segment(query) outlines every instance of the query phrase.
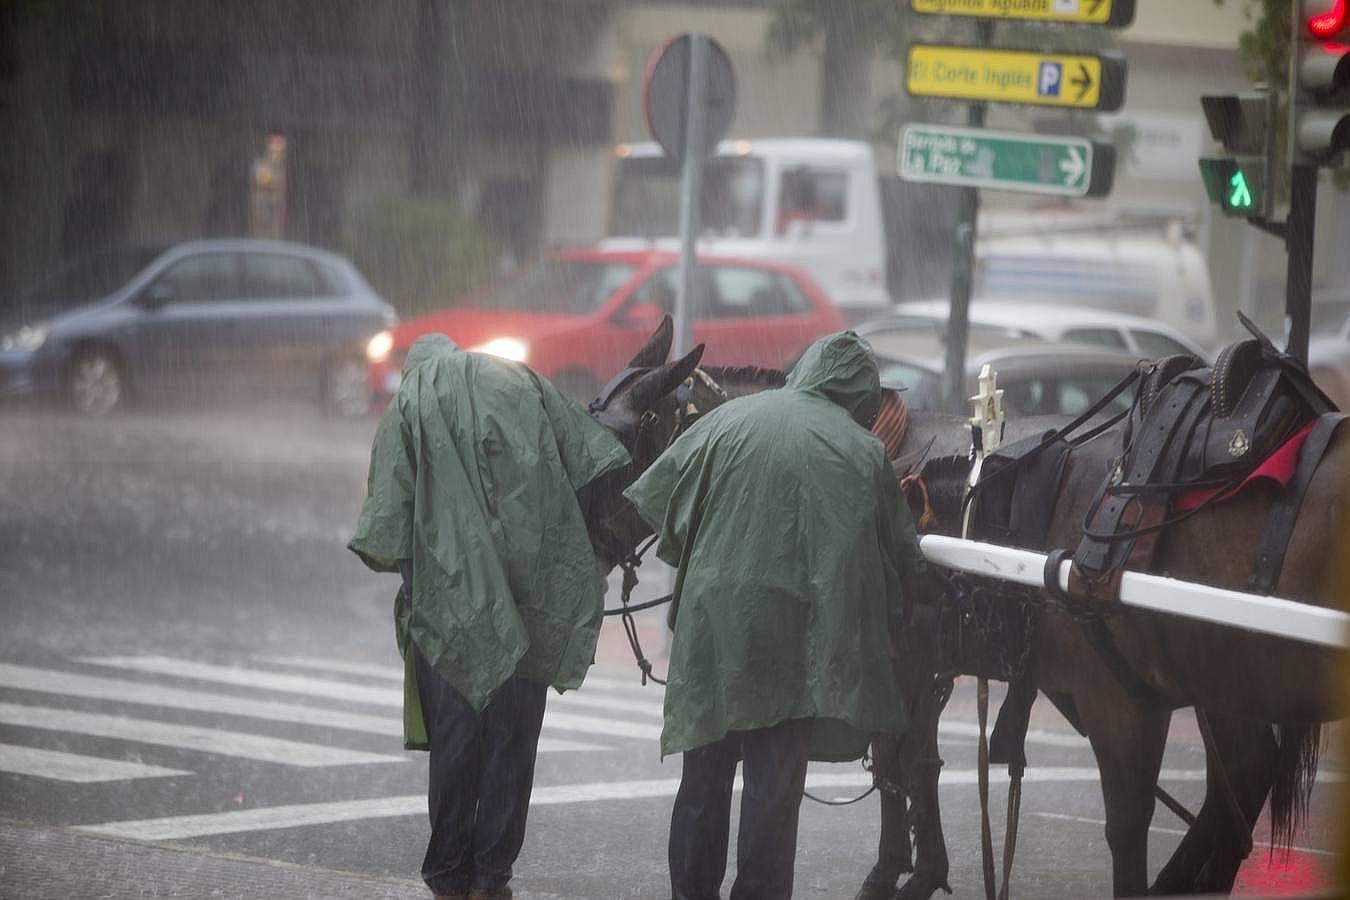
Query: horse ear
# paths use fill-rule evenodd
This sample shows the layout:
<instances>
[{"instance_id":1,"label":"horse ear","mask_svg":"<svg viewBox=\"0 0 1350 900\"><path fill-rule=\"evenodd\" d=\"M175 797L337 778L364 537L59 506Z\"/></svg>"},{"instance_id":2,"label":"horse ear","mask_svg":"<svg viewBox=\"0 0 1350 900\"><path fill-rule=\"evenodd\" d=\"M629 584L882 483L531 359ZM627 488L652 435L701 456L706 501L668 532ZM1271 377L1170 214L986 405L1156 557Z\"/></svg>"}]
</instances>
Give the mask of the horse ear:
<instances>
[{"instance_id":1,"label":"horse ear","mask_svg":"<svg viewBox=\"0 0 1350 900\"><path fill-rule=\"evenodd\" d=\"M680 359L662 366L646 374L635 382L627 402L631 409L644 410L651 408L661 398L674 391L677 386L691 375L698 365L704 352L704 344L699 344L686 355Z\"/></svg>"},{"instance_id":2,"label":"horse ear","mask_svg":"<svg viewBox=\"0 0 1350 900\"><path fill-rule=\"evenodd\" d=\"M628 368L651 368L662 365L666 360L669 354L673 338L673 322L670 315L666 314L646 344L633 358L628 364Z\"/></svg>"}]
</instances>

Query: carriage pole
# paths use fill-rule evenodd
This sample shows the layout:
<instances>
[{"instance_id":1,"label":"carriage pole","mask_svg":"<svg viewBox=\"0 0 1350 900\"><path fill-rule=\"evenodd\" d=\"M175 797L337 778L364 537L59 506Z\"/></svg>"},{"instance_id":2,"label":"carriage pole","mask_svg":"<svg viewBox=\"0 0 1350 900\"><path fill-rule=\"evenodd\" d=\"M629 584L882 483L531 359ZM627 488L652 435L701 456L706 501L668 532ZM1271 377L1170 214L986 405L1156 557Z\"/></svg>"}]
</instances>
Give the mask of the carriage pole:
<instances>
[{"instance_id":1,"label":"carriage pole","mask_svg":"<svg viewBox=\"0 0 1350 900\"><path fill-rule=\"evenodd\" d=\"M1119 601L1131 607L1196 619L1338 649L1350 648L1350 613L1274 597L1232 590L1140 572L1126 570L1120 582ZM1047 554L933 534L922 535L919 543L927 560L934 565L1034 587L1045 587ZM1054 574L1061 590L1068 592L1071 559L1063 560Z\"/></svg>"}]
</instances>

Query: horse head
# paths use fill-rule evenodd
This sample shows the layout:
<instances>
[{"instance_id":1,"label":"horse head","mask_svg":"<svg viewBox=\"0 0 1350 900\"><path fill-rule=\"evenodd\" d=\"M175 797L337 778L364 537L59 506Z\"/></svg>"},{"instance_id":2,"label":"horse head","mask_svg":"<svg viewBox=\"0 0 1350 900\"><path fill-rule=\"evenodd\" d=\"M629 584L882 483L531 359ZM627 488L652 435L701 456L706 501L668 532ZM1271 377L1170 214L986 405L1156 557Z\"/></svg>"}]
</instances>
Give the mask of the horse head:
<instances>
[{"instance_id":1,"label":"horse head","mask_svg":"<svg viewBox=\"0 0 1350 900\"><path fill-rule=\"evenodd\" d=\"M631 455L631 464L595 480L579 492L593 546L606 572L630 556L641 540L652 533L622 492L640 476L687 425L675 395L676 389L689 378L699 364L704 349L701 343L679 360L666 362L672 344L673 324L668 314L648 341L621 372L588 405L592 416L616 435Z\"/></svg>"}]
</instances>

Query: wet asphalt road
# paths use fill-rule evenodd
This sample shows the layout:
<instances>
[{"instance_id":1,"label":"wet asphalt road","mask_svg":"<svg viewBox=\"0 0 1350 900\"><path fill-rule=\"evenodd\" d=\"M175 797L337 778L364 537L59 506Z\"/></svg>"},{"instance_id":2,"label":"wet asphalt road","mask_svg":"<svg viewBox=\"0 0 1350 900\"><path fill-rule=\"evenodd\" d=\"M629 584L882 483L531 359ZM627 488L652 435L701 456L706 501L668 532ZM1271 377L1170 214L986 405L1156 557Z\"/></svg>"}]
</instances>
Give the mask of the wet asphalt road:
<instances>
[{"instance_id":1,"label":"wet asphalt road","mask_svg":"<svg viewBox=\"0 0 1350 900\"><path fill-rule=\"evenodd\" d=\"M397 665L389 613L394 582L366 571L344 547L361 501L373 420L333 422L305 408L140 411L100 421L35 409L0 409L0 820L57 828L105 826L99 840L130 847L152 842L207 861L253 858L398 880L411 898L425 895L416 878L427 829L417 801L425 786L425 757L401 751L397 731ZM552 698L543 736L557 745L539 758L535 807L515 883L518 897L666 897L665 838L679 760L660 761L653 736L660 723L658 688L639 686L616 622L608 623L593 681L574 696ZM1109 860L1102 837L1100 796L1088 747L1043 703L1032 725L1043 733L1028 746L1033 766L1024 793L1013 893L1024 898L1109 895ZM803 806L797 869L797 897L849 897L872 862L877 833L875 796L849 807ZM944 814L956 897L981 897L972 687L963 681L944 721ZM1203 754L1190 716L1180 715L1165 764L1172 793L1195 809L1203 790ZM1297 864L1317 873L1331 865L1333 784L1319 784ZM138 896L155 874L128 866L88 872L88 896ZM78 770L81 760L109 760L157 768L86 783L53 776L55 753ZM813 766L813 794L854 797L866 783L858 766ZM1155 817L1151 862L1155 872L1178 841L1179 821L1162 810ZM252 759L232 744L241 735L291 741L289 759ZM0 897L46 896L36 878L0 863ZM260 715L252 704L275 704L367 718L361 729L346 721L302 722L285 709ZM663 672L659 611L644 618L644 641ZM215 730L189 750L180 732L159 737L160 726ZM365 756L298 765L316 746ZM72 859L43 861L49 871L70 870ZM661 585L648 579L635 599L653 596ZM1001 789L993 820L1003 822Z\"/></svg>"}]
</instances>

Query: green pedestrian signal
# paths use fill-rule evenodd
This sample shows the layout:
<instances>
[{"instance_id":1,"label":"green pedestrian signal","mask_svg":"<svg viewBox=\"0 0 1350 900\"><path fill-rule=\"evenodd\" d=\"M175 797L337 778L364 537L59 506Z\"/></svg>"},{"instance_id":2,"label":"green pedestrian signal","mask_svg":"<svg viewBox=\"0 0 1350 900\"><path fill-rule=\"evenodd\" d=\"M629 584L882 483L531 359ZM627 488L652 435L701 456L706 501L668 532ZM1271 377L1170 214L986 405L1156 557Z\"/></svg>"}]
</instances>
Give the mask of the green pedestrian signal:
<instances>
[{"instance_id":1,"label":"green pedestrian signal","mask_svg":"<svg viewBox=\"0 0 1350 900\"><path fill-rule=\"evenodd\" d=\"M1231 189L1227 205L1235 209L1251 209L1253 205L1252 196L1248 187L1246 177L1242 171L1238 170L1229 178L1229 184Z\"/></svg>"},{"instance_id":2,"label":"green pedestrian signal","mask_svg":"<svg viewBox=\"0 0 1350 900\"><path fill-rule=\"evenodd\" d=\"M1257 217L1265 214L1267 197L1263 161L1256 158L1245 164L1242 160L1227 158L1207 158L1199 161L1202 178L1209 198L1226 215L1241 217Z\"/></svg>"}]
</instances>

